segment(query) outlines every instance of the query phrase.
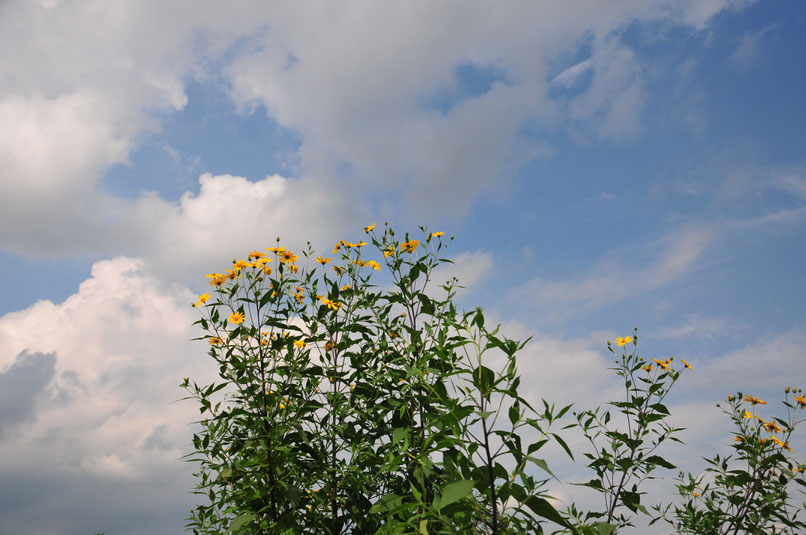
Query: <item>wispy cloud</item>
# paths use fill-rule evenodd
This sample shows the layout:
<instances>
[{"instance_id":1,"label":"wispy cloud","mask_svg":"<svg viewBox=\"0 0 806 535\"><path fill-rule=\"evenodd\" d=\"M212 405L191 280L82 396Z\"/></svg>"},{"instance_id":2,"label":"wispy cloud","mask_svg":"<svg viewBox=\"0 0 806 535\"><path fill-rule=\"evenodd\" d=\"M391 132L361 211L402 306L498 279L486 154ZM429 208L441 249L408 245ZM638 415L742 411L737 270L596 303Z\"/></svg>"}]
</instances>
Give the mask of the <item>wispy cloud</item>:
<instances>
[{"instance_id":1,"label":"wispy cloud","mask_svg":"<svg viewBox=\"0 0 806 535\"><path fill-rule=\"evenodd\" d=\"M587 59L569 67L564 70L551 79L550 83L568 88L569 88L577 84L582 76L593 68L593 61L591 57Z\"/></svg>"},{"instance_id":2,"label":"wispy cloud","mask_svg":"<svg viewBox=\"0 0 806 535\"><path fill-rule=\"evenodd\" d=\"M579 278L567 280L546 280L538 276L509 293L509 298L517 301L528 295L529 302L546 303L549 310L542 311L551 318L560 319L568 316L578 309L595 308L608 301L621 299L627 294L632 296L647 292L675 281L702 265L701 257L718 236L718 232L703 226L689 226L660 238L654 246L648 247L651 251L642 263L627 263L626 258L634 258L629 249L620 248L610 252L606 257L593 265ZM631 290L625 293L625 287Z\"/></svg>"},{"instance_id":3,"label":"wispy cloud","mask_svg":"<svg viewBox=\"0 0 806 535\"><path fill-rule=\"evenodd\" d=\"M777 28L777 24L770 24L756 31L744 34L731 56L731 60L736 69L743 73L747 73L760 63L763 57L763 49L771 33Z\"/></svg>"}]
</instances>

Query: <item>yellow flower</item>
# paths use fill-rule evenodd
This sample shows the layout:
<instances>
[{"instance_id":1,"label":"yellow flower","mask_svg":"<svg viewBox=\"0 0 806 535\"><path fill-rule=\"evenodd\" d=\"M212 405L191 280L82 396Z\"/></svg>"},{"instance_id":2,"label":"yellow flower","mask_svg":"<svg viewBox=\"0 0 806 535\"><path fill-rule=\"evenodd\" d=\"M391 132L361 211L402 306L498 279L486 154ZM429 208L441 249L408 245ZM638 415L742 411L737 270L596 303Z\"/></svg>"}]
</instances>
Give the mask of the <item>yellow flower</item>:
<instances>
[{"instance_id":1,"label":"yellow flower","mask_svg":"<svg viewBox=\"0 0 806 535\"><path fill-rule=\"evenodd\" d=\"M305 348L307 344L304 341L300 340L295 340L294 343L295 346L299 348Z\"/></svg>"},{"instance_id":2,"label":"yellow flower","mask_svg":"<svg viewBox=\"0 0 806 535\"><path fill-rule=\"evenodd\" d=\"M681 361L684 365L687 368L693 370L693 368L686 360L682 359L681 360Z\"/></svg>"},{"instance_id":3,"label":"yellow flower","mask_svg":"<svg viewBox=\"0 0 806 535\"><path fill-rule=\"evenodd\" d=\"M806 408L806 394L802 394L799 396L793 396L794 401L798 403L801 409L802 408Z\"/></svg>"},{"instance_id":4,"label":"yellow flower","mask_svg":"<svg viewBox=\"0 0 806 535\"><path fill-rule=\"evenodd\" d=\"M700 494L696 492L692 492L692 495L695 497L699 497L700 495Z\"/></svg>"},{"instance_id":5,"label":"yellow flower","mask_svg":"<svg viewBox=\"0 0 806 535\"><path fill-rule=\"evenodd\" d=\"M332 261L332 258L319 256L320 257L317 257L316 261L321 264L324 265Z\"/></svg>"},{"instance_id":6,"label":"yellow flower","mask_svg":"<svg viewBox=\"0 0 806 535\"><path fill-rule=\"evenodd\" d=\"M416 250L419 244L419 240L410 240L412 241L401 243L400 247L403 252L412 253Z\"/></svg>"},{"instance_id":7,"label":"yellow flower","mask_svg":"<svg viewBox=\"0 0 806 535\"><path fill-rule=\"evenodd\" d=\"M249 253L248 258L253 259L260 259L266 256L266 254L262 252L256 250Z\"/></svg>"},{"instance_id":8,"label":"yellow flower","mask_svg":"<svg viewBox=\"0 0 806 535\"><path fill-rule=\"evenodd\" d=\"M331 254L334 254L338 252L343 242L341 241L340 241L336 243L333 250Z\"/></svg>"},{"instance_id":9,"label":"yellow flower","mask_svg":"<svg viewBox=\"0 0 806 535\"><path fill-rule=\"evenodd\" d=\"M350 285L344 285L341 287L341 291L346 291L351 289Z\"/></svg>"},{"instance_id":10,"label":"yellow flower","mask_svg":"<svg viewBox=\"0 0 806 535\"><path fill-rule=\"evenodd\" d=\"M275 247L267 248L265 249L271 252L277 253L281 252L285 250L285 247L283 246L279 246L281 247Z\"/></svg>"},{"instance_id":11,"label":"yellow flower","mask_svg":"<svg viewBox=\"0 0 806 535\"><path fill-rule=\"evenodd\" d=\"M744 442L744 437L740 435L737 435L734 439L735 442Z\"/></svg>"},{"instance_id":12,"label":"yellow flower","mask_svg":"<svg viewBox=\"0 0 806 535\"><path fill-rule=\"evenodd\" d=\"M668 361L662 361L653 358L652 360L659 366L665 370L669 370L669 365Z\"/></svg>"},{"instance_id":13,"label":"yellow flower","mask_svg":"<svg viewBox=\"0 0 806 535\"><path fill-rule=\"evenodd\" d=\"M331 309L336 310L342 305L340 303L333 301L329 299L322 299L322 303L326 305L326 306Z\"/></svg>"},{"instance_id":14,"label":"yellow flower","mask_svg":"<svg viewBox=\"0 0 806 535\"><path fill-rule=\"evenodd\" d=\"M430 235L433 237L441 237L445 233L441 231L439 232L435 232Z\"/></svg>"},{"instance_id":15,"label":"yellow flower","mask_svg":"<svg viewBox=\"0 0 806 535\"><path fill-rule=\"evenodd\" d=\"M272 271L270 267L266 266L265 265L262 269L263 273L267 275L270 275Z\"/></svg>"},{"instance_id":16,"label":"yellow flower","mask_svg":"<svg viewBox=\"0 0 806 535\"><path fill-rule=\"evenodd\" d=\"M208 342L211 346L216 345L223 345L224 341L221 337L210 337L209 339L208 337Z\"/></svg>"},{"instance_id":17,"label":"yellow flower","mask_svg":"<svg viewBox=\"0 0 806 535\"><path fill-rule=\"evenodd\" d=\"M294 262L297 260L298 256L289 251L281 251L278 253L281 259L281 262L289 264Z\"/></svg>"},{"instance_id":18,"label":"yellow flower","mask_svg":"<svg viewBox=\"0 0 806 535\"><path fill-rule=\"evenodd\" d=\"M324 345L325 350L329 351L333 349L335 347L333 342L331 340Z\"/></svg>"},{"instance_id":19,"label":"yellow flower","mask_svg":"<svg viewBox=\"0 0 806 535\"><path fill-rule=\"evenodd\" d=\"M372 223L372 224L364 228L365 233L367 233L371 231L375 228L375 223Z\"/></svg>"},{"instance_id":20,"label":"yellow flower","mask_svg":"<svg viewBox=\"0 0 806 535\"><path fill-rule=\"evenodd\" d=\"M641 367L641 369L646 370L644 371L651 372L653 368L654 367L650 364L647 364L647 365Z\"/></svg>"},{"instance_id":21,"label":"yellow flower","mask_svg":"<svg viewBox=\"0 0 806 535\"><path fill-rule=\"evenodd\" d=\"M768 432L773 433L779 433L781 432L781 428L777 423L773 421L770 421L763 424L763 425Z\"/></svg>"},{"instance_id":22,"label":"yellow flower","mask_svg":"<svg viewBox=\"0 0 806 535\"><path fill-rule=\"evenodd\" d=\"M197 301L194 305L195 307L199 307L207 301L208 301L211 296L208 292L198 296L198 300Z\"/></svg>"},{"instance_id":23,"label":"yellow flower","mask_svg":"<svg viewBox=\"0 0 806 535\"><path fill-rule=\"evenodd\" d=\"M744 418L747 419L751 419L753 416L753 414L747 411L744 411Z\"/></svg>"},{"instance_id":24,"label":"yellow flower","mask_svg":"<svg viewBox=\"0 0 806 535\"><path fill-rule=\"evenodd\" d=\"M344 268L337 266L333 265L335 266L332 266L332 270L339 275L343 274L344 270Z\"/></svg>"},{"instance_id":25,"label":"yellow flower","mask_svg":"<svg viewBox=\"0 0 806 535\"><path fill-rule=\"evenodd\" d=\"M748 402L754 405L759 404L766 404L768 403L764 401L759 398L748 395L744 395L744 401Z\"/></svg>"},{"instance_id":26,"label":"yellow flower","mask_svg":"<svg viewBox=\"0 0 806 535\"><path fill-rule=\"evenodd\" d=\"M233 271L238 271L244 268L249 267L252 265L250 263L244 260L237 260L239 261L233 263Z\"/></svg>"},{"instance_id":27,"label":"yellow flower","mask_svg":"<svg viewBox=\"0 0 806 535\"><path fill-rule=\"evenodd\" d=\"M376 271L380 271L381 268L377 261L371 260L364 263L364 266L371 267Z\"/></svg>"},{"instance_id":28,"label":"yellow flower","mask_svg":"<svg viewBox=\"0 0 806 535\"><path fill-rule=\"evenodd\" d=\"M245 316L243 312L239 311L237 312L229 315L229 319L228 317L230 323L241 324L245 321Z\"/></svg>"},{"instance_id":29,"label":"yellow flower","mask_svg":"<svg viewBox=\"0 0 806 535\"><path fill-rule=\"evenodd\" d=\"M387 258L395 252L395 249L391 246L390 246L382 251L385 258Z\"/></svg>"},{"instance_id":30,"label":"yellow flower","mask_svg":"<svg viewBox=\"0 0 806 535\"><path fill-rule=\"evenodd\" d=\"M622 338L623 337L616 338L615 343L620 347L621 347L633 341L633 338L630 336Z\"/></svg>"},{"instance_id":31,"label":"yellow flower","mask_svg":"<svg viewBox=\"0 0 806 535\"><path fill-rule=\"evenodd\" d=\"M218 287L222 286L228 279L230 277L217 273L213 273L215 274L206 275L206 277L210 278L209 283L211 285Z\"/></svg>"}]
</instances>

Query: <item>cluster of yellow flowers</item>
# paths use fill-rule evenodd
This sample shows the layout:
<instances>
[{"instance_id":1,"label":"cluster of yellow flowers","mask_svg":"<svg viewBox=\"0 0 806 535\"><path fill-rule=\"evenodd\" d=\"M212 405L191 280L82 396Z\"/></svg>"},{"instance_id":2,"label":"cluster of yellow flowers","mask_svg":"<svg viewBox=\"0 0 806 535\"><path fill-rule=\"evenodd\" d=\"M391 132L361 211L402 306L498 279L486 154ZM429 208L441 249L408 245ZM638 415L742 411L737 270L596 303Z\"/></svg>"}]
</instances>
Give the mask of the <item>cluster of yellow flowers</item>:
<instances>
[{"instance_id":1,"label":"cluster of yellow flowers","mask_svg":"<svg viewBox=\"0 0 806 535\"><path fill-rule=\"evenodd\" d=\"M255 274L271 275L272 271L268 264L273 261L267 253L273 253L287 271L298 273L297 261L299 255L279 245L265 248L266 252L256 250L249 252L246 259L233 259L232 268L221 273L206 274L209 284L219 290L229 281L236 280L251 268ZM336 311L342 308L342 302L319 295L311 295L312 302L318 300L330 310ZM336 253L343 248L349 249L362 247L368 244L365 240L356 243L340 240L334 246L332 254ZM412 239L399 244L399 250L404 253L414 253L420 245L420 240ZM353 264L359 267L369 267L376 271L381 271L381 265L377 260L352 259ZM228 323L237 326L244 324L246 317L242 309L228 314ZM208 303L212 297L211 293L204 293L198 296L193 306L199 308L203 306L220 305L220 302ZM294 286L294 291L289 294L299 303L304 303L305 291L301 286ZM398 252L396 244L389 244L382 251L385 259ZM211 346L224 346L225 340L219 336L208 336L207 339ZM333 257L318 256L315 261L323 266L333 262ZM339 275L344 275L347 267L334 265L331 269ZM443 236L444 232L440 231L431 233L426 241ZM278 282L272 281L272 298L279 292ZM364 232L368 234L375 229L376 223L364 227ZM343 293L352 290L351 284L345 284L340 288ZM269 345L268 339L259 336L259 345ZM304 347L305 342L298 341L297 347ZM633 339L629 337L625 341L629 342ZM392 336L398 336L395 332Z\"/></svg>"},{"instance_id":2,"label":"cluster of yellow flowers","mask_svg":"<svg viewBox=\"0 0 806 535\"><path fill-rule=\"evenodd\" d=\"M419 240L410 240L412 241L405 242L400 244L400 248L403 252L408 253L413 253L417 248L419 244Z\"/></svg>"},{"instance_id":3,"label":"cluster of yellow flowers","mask_svg":"<svg viewBox=\"0 0 806 535\"><path fill-rule=\"evenodd\" d=\"M780 433L782 430L781 426L774 420L765 421L764 419L752 412L744 410L743 417L746 419L756 419L758 423L758 429L762 429L769 433ZM758 441L762 444L771 441L783 449L793 453L793 449L790 446L788 441L781 441L777 436L772 436L768 438L759 438ZM756 405L764 405L768 403L758 397L744 394L743 401L749 403L755 408ZM748 438L740 435L733 438L737 442L745 442ZM788 395L792 387L787 387L785 391ZM806 403L800 404L800 408L806 408ZM730 395L729 400L734 399ZM797 395L794 400L798 401ZM796 388L795 392L799 391Z\"/></svg>"}]
</instances>

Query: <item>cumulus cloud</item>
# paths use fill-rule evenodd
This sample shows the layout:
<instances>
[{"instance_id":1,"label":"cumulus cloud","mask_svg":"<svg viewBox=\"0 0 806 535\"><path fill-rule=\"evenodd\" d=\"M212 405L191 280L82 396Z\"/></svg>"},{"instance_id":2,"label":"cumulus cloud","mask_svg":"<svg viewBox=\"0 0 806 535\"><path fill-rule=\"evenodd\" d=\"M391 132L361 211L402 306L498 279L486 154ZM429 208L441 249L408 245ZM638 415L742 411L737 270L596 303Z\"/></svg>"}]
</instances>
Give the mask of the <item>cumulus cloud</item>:
<instances>
[{"instance_id":1,"label":"cumulus cloud","mask_svg":"<svg viewBox=\"0 0 806 535\"><path fill-rule=\"evenodd\" d=\"M714 14L733 4L726 0L685 4L661 1L604 5L592 0L563 6L523 3L516 9L492 9L490 4L412 2L390 8L384 4L321 4L308 10L246 1L236 11L212 2L166 6L159 2L4 2L0 36L0 119L13 126L0 135L1 182L7 193L0 202L0 248L23 255L130 254L156 258L173 239L187 250L191 244L208 244L190 229L192 194L173 204L146 194L129 206L125 200L100 192L104 174L113 164L125 162L141 139L160 128L160 120L187 105L186 80L210 84L230 83L232 100L245 111L260 109L301 136L300 165L304 179L286 182L291 201L274 203L273 212L295 212L307 200L318 213L326 211L320 200L327 198L346 204L334 191L361 191L350 198L350 207L380 205L387 213L436 218L462 214L481 193L500 191L524 164L549 149L540 137L521 134L527 123L539 133L554 130L561 113L572 113L577 134L619 138L639 129L643 97L641 67L616 35L630 21L654 21L703 27ZM568 104L548 97L548 66L593 35L592 84ZM483 91L465 95L445 112L429 107L423 97L456 86L461 67L501 74ZM176 228L149 250L155 219L166 215ZM294 223L271 221L282 233L293 232ZM392 191L391 200L376 201L375 193ZM252 186L259 198L264 184Z\"/></svg>"},{"instance_id":2,"label":"cumulus cloud","mask_svg":"<svg viewBox=\"0 0 806 535\"><path fill-rule=\"evenodd\" d=\"M613 36L630 20L656 20L704 27L710 18L730 3L714 1L705 8L698 3L681 5L663 2L608 4L593 2L560 5L520 4L517 9L495 10L486 5L410 3L390 9L386 6L323 6L314 17L295 9L276 12L277 22L227 69L235 101L248 110L261 103L271 116L302 133L301 163L305 169L330 173L345 162L352 166L355 181L376 188L405 183L405 206L431 215L436 209L462 213L480 193L505 184L522 165L547 149L539 140L520 135L527 122L541 132L550 131L565 105L548 97L548 64L594 35L592 65L573 65L554 81L570 80L575 70L593 69L593 83L567 108L579 122L579 131L605 138L629 136L639 128L643 102L642 73L630 50ZM484 92L468 96L446 111L423 107L423 96L454 85L457 68L468 65L480 70L493 68L503 79Z\"/></svg>"},{"instance_id":3,"label":"cumulus cloud","mask_svg":"<svg viewBox=\"0 0 806 535\"><path fill-rule=\"evenodd\" d=\"M155 195L145 196L125 206L123 214L117 221L119 228L112 235L128 235L132 253L149 258L156 269L175 280L188 280L187 273L200 277L199 266L215 267L228 265L234 257L243 257L248 251L273 245L278 233L286 246L298 249L304 247L307 239L318 247L351 231L360 231L361 224L369 218L369 212L357 205L350 210L341 209L353 202L340 191L308 179L288 179L275 174L253 183L241 176L203 174L199 179L200 189L198 194L186 192L177 203L166 201Z\"/></svg>"},{"instance_id":4,"label":"cumulus cloud","mask_svg":"<svg viewBox=\"0 0 806 535\"><path fill-rule=\"evenodd\" d=\"M44 300L28 308L0 317L0 403L3 426L0 494L21 493L14 501L20 506L3 512L6 533L93 533L103 530L116 533L140 533L156 521L164 529L173 524L172 534L181 529L183 514L191 502L190 466L180 459L190 443L190 424L199 414L189 403L174 403L184 393L177 386L185 375L208 381L216 372L204 356L205 348L188 340L197 335L190 325L197 318L189 305L193 296L187 289L159 282L141 261L120 257L94 264L91 277L80 285L79 291L58 305ZM150 508L157 517L134 522L131 512Z\"/></svg>"},{"instance_id":5,"label":"cumulus cloud","mask_svg":"<svg viewBox=\"0 0 806 535\"><path fill-rule=\"evenodd\" d=\"M33 418L35 414L34 409L37 398L52 378L56 359L54 354L29 353L24 351L17 355L13 363L0 372L0 440L12 428Z\"/></svg>"}]
</instances>

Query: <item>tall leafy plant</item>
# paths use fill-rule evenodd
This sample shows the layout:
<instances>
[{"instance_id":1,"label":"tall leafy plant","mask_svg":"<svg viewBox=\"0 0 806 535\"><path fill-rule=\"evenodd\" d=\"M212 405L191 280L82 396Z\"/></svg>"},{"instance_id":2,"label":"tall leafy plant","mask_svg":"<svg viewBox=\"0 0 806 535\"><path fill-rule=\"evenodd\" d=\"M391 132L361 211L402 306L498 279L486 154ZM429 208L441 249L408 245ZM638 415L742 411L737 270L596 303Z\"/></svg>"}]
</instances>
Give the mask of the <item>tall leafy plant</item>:
<instances>
[{"instance_id":1,"label":"tall leafy plant","mask_svg":"<svg viewBox=\"0 0 806 535\"><path fill-rule=\"evenodd\" d=\"M494 533L541 533L543 520L568 525L543 495L547 463L534 455L554 436L549 426L569 408L557 411L546 402L539 415L518 392L519 381L515 359L523 344L500 336L496 329L486 329L483 311L458 312L453 302L456 281L433 289L434 271L444 263L447 243L440 232L398 238L390 227L376 232L374 224L364 229L367 241L338 241L329 257L310 250L297 254L280 245L252 252L225 271L208 275L211 292L200 295L195 305L202 313L199 323L219 371L218 382L201 385L187 378L183 384L202 414L189 459L198 464L196 492L206 498L192 513L187 527L195 533ZM521 443L524 427L538 437L532 444ZM385 285L374 286L372 276L385 270ZM505 364L496 371L488 362L492 353Z\"/></svg>"}]
</instances>

